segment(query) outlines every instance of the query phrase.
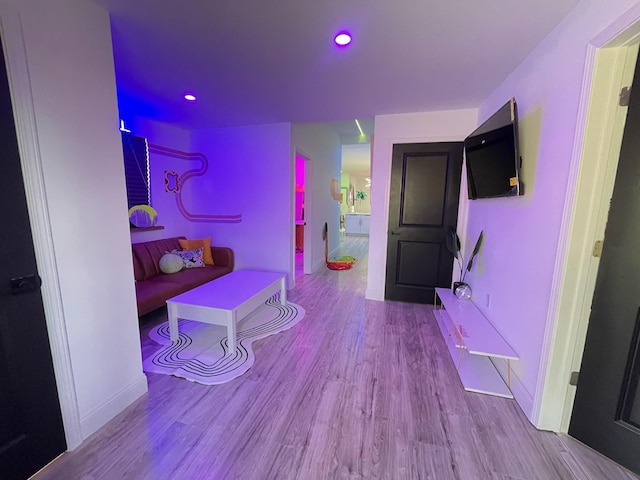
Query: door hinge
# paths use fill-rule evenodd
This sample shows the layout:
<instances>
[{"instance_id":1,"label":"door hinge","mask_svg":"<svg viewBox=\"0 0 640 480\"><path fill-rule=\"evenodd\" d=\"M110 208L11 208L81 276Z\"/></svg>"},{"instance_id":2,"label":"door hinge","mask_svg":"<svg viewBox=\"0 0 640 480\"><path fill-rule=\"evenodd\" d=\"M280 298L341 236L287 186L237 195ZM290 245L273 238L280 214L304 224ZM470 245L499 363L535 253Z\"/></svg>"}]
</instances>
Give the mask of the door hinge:
<instances>
[{"instance_id":1,"label":"door hinge","mask_svg":"<svg viewBox=\"0 0 640 480\"><path fill-rule=\"evenodd\" d=\"M630 99L631 89L630 87L623 87L621 90L619 97L619 106L627 107L629 104Z\"/></svg>"},{"instance_id":2,"label":"door hinge","mask_svg":"<svg viewBox=\"0 0 640 480\"><path fill-rule=\"evenodd\" d=\"M569 381L569 385L573 386L577 386L579 377L579 372L575 371L571 373Z\"/></svg>"},{"instance_id":3,"label":"door hinge","mask_svg":"<svg viewBox=\"0 0 640 480\"><path fill-rule=\"evenodd\" d=\"M595 241L592 253L593 257L599 258L602 254L603 248L603 240L599 240Z\"/></svg>"}]
</instances>

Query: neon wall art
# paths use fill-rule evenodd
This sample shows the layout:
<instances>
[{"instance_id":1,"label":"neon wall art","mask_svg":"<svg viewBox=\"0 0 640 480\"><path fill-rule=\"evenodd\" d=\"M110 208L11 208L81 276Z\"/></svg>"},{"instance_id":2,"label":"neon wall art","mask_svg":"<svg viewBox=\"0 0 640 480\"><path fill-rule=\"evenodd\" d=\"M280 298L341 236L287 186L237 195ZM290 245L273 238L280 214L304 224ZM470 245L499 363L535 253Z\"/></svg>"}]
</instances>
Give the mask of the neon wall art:
<instances>
[{"instance_id":1,"label":"neon wall art","mask_svg":"<svg viewBox=\"0 0 640 480\"><path fill-rule=\"evenodd\" d=\"M189 211L183 203L182 196L188 181L193 178L204 176L208 171L208 159L203 153L190 153L164 147L157 145L149 144L148 147L150 153L161 155L181 160L194 161L199 161L201 165L197 168L189 170L180 175L175 172L165 171L164 179L165 183L165 191L169 193L174 193L178 210L183 217L192 222L217 223L238 223L242 222L242 214L226 214L194 213Z\"/></svg>"},{"instance_id":2,"label":"neon wall art","mask_svg":"<svg viewBox=\"0 0 640 480\"><path fill-rule=\"evenodd\" d=\"M165 192L170 193L175 193L179 192L180 188L179 176L176 172L170 171L165 170L164 174Z\"/></svg>"}]
</instances>

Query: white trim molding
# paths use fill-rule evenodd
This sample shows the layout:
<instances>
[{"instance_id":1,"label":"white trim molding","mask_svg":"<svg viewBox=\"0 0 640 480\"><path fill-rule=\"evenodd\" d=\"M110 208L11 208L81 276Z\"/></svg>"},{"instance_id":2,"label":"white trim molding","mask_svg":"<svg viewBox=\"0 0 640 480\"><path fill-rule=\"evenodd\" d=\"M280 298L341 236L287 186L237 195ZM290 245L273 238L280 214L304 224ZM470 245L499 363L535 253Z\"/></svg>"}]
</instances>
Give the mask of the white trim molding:
<instances>
[{"instance_id":1,"label":"white trim molding","mask_svg":"<svg viewBox=\"0 0 640 480\"><path fill-rule=\"evenodd\" d=\"M13 108L26 195L38 270L42 280L42 296L65 432L68 450L72 450L80 445L83 439L77 398L58 277L56 261L41 162L33 102L20 14L12 8L0 4L0 32L2 36L12 97Z\"/></svg>"},{"instance_id":2,"label":"white trim molding","mask_svg":"<svg viewBox=\"0 0 640 480\"><path fill-rule=\"evenodd\" d=\"M569 385L570 372L579 370L582 357L599 263L599 259L592 256L594 242L603 238L626 117L626 108L618 104L620 89L631 84L638 46L629 46L633 41L631 33L640 18L640 8L626 12L624 21L620 20L596 37L597 43L588 46L587 55L567 191L548 311L543 349L536 391L541 393L534 398L532 418L539 429L563 432L568 430L576 388ZM621 36L630 39L625 46L614 48L601 48L618 42ZM623 27L628 31L617 30Z\"/></svg>"},{"instance_id":3,"label":"white trim molding","mask_svg":"<svg viewBox=\"0 0 640 480\"><path fill-rule=\"evenodd\" d=\"M125 409L144 396L148 391L147 377L143 374L131 384L119 392L113 395L100 405L90 411L81 421L81 426L82 434L85 439L102 427Z\"/></svg>"}]
</instances>

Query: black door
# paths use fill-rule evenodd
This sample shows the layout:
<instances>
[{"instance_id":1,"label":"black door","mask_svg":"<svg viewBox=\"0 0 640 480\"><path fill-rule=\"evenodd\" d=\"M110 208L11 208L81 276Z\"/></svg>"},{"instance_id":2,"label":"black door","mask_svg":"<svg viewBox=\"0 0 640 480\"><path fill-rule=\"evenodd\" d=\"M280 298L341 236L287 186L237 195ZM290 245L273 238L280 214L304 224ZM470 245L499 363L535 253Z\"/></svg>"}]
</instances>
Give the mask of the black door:
<instances>
[{"instance_id":1,"label":"black door","mask_svg":"<svg viewBox=\"0 0 640 480\"><path fill-rule=\"evenodd\" d=\"M4 57L0 46L0 157L2 165L0 180L0 470L0 479L26 479L64 451L66 445L41 295L29 220Z\"/></svg>"},{"instance_id":2,"label":"black door","mask_svg":"<svg viewBox=\"0 0 640 480\"><path fill-rule=\"evenodd\" d=\"M635 84L632 91L606 232L604 247L600 263L575 401L569 434L640 475L640 302L640 133L640 65L636 65Z\"/></svg>"},{"instance_id":3,"label":"black door","mask_svg":"<svg viewBox=\"0 0 640 480\"><path fill-rule=\"evenodd\" d=\"M393 145L389 217L385 299L419 303L432 302L435 287L449 287L451 282L453 256L446 249L445 240L448 229L456 226L463 152L463 142L449 143L399 144Z\"/></svg>"}]
</instances>

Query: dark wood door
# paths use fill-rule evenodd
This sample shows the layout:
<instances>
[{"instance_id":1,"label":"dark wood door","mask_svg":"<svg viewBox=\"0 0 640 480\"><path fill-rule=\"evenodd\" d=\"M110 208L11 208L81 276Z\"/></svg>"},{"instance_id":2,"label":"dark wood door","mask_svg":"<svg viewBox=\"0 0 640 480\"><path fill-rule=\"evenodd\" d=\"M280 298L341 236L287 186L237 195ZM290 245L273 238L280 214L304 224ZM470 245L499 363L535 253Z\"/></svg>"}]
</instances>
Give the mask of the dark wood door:
<instances>
[{"instance_id":1,"label":"dark wood door","mask_svg":"<svg viewBox=\"0 0 640 480\"><path fill-rule=\"evenodd\" d=\"M640 475L640 332L640 134L640 64L636 69L615 184L606 230L604 246L598 273L586 341L569 432L569 434Z\"/></svg>"},{"instance_id":2,"label":"dark wood door","mask_svg":"<svg viewBox=\"0 0 640 480\"><path fill-rule=\"evenodd\" d=\"M456 228L463 152L463 142L445 143L399 144L393 146L390 196L385 299L419 303L433 302L434 287L450 287L453 260L445 245L446 234L450 226Z\"/></svg>"},{"instance_id":3,"label":"dark wood door","mask_svg":"<svg viewBox=\"0 0 640 480\"><path fill-rule=\"evenodd\" d=\"M8 480L27 478L52 460L66 449L65 438L46 325L25 194L4 57L0 46L0 149L2 168L0 179L0 292L0 478Z\"/></svg>"}]
</instances>

